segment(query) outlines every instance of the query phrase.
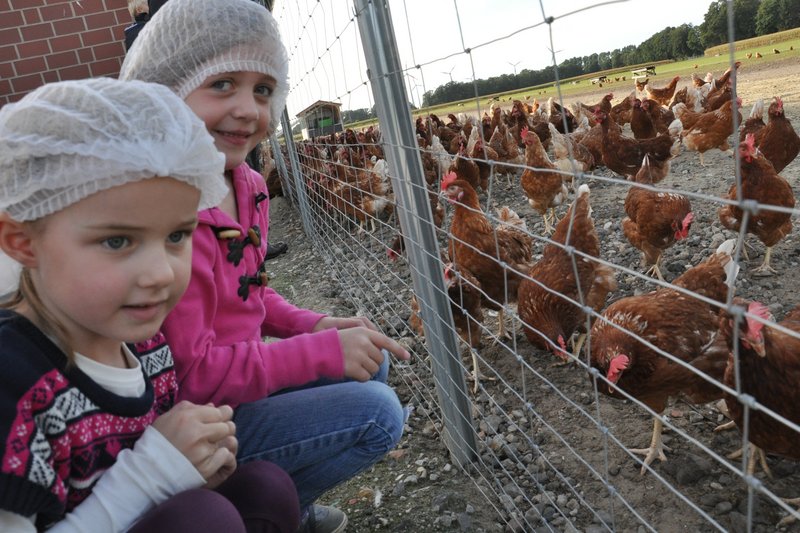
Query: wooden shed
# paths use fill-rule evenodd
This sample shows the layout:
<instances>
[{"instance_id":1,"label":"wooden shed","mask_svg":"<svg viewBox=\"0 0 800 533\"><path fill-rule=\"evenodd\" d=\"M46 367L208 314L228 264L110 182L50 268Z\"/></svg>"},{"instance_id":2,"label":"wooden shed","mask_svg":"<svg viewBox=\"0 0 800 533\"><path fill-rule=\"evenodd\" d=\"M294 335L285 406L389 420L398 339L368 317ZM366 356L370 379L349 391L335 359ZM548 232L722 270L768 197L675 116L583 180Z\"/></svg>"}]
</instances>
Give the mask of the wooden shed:
<instances>
[{"instance_id":1,"label":"wooden shed","mask_svg":"<svg viewBox=\"0 0 800 533\"><path fill-rule=\"evenodd\" d=\"M343 130L340 107L342 105L334 102L320 100L315 102L295 115L300 121L303 139L309 139L324 135L329 135Z\"/></svg>"}]
</instances>

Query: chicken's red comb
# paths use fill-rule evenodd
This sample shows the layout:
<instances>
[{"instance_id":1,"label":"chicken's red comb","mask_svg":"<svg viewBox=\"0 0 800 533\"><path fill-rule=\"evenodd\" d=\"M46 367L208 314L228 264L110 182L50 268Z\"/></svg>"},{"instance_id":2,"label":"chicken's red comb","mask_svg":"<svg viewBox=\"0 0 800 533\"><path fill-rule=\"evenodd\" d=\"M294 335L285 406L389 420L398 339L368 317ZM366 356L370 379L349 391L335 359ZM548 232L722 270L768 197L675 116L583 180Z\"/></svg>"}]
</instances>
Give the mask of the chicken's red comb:
<instances>
[{"instance_id":1,"label":"chicken's red comb","mask_svg":"<svg viewBox=\"0 0 800 533\"><path fill-rule=\"evenodd\" d=\"M755 153L755 137L753 133L747 133L743 145L747 148L750 153Z\"/></svg>"},{"instance_id":2,"label":"chicken's red comb","mask_svg":"<svg viewBox=\"0 0 800 533\"><path fill-rule=\"evenodd\" d=\"M619 379L619 375L626 369L628 368L630 360L627 356L623 354L619 354L612 359L609 364L609 369L607 375L607 379L612 382L616 383Z\"/></svg>"},{"instance_id":3,"label":"chicken's red comb","mask_svg":"<svg viewBox=\"0 0 800 533\"><path fill-rule=\"evenodd\" d=\"M450 264L447 264L444 269L444 275L445 279L447 279L451 278L454 274L453 270Z\"/></svg>"},{"instance_id":4,"label":"chicken's red comb","mask_svg":"<svg viewBox=\"0 0 800 533\"><path fill-rule=\"evenodd\" d=\"M748 307L748 313L752 315L756 316L765 320L771 320L772 316L768 308L759 302L751 302ZM745 317L748 329L748 336L760 337L764 324L750 317Z\"/></svg>"},{"instance_id":5,"label":"chicken's red comb","mask_svg":"<svg viewBox=\"0 0 800 533\"><path fill-rule=\"evenodd\" d=\"M775 97L778 110L781 111L783 110L783 102L781 97L780 96L776 96L778 97Z\"/></svg>"},{"instance_id":6,"label":"chicken's red comb","mask_svg":"<svg viewBox=\"0 0 800 533\"><path fill-rule=\"evenodd\" d=\"M682 227L686 229L688 225L692 223L694 216L693 212L689 212L685 217L682 222Z\"/></svg>"},{"instance_id":7,"label":"chicken's red comb","mask_svg":"<svg viewBox=\"0 0 800 533\"><path fill-rule=\"evenodd\" d=\"M523 141L526 139L529 131L527 126L526 126L522 128L521 133L521 137Z\"/></svg>"},{"instance_id":8,"label":"chicken's red comb","mask_svg":"<svg viewBox=\"0 0 800 533\"><path fill-rule=\"evenodd\" d=\"M452 183L458 179L455 172L449 172L443 176L441 184L441 190L446 190Z\"/></svg>"}]
</instances>

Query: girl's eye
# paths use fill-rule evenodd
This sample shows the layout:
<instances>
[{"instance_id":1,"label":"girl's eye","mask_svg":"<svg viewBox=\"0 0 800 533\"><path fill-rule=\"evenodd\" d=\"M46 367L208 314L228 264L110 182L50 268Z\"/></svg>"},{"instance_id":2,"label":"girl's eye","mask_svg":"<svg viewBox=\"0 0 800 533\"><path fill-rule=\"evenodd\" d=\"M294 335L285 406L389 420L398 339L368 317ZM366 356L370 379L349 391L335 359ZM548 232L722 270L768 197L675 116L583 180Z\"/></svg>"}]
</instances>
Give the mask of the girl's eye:
<instances>
[{"instance_id":1,"label":"girl's eye","mask_svg":"<svg viewBox=\"0 0 800 533\"><path fill-rule=\"evenodd\" d=\"M229 90L232 85L232 81L225 79L215 80L211 85L211 87L218 90Z\"/></svg>"},{"instance_id":2,"label":"girl's eye","mask_svg":"<svg viewBox=\"0 0 800 533\"><path fill-rule=\"evenodd\" d=\"M178 244L188 239L191 233L192 232L186 231L177 231L170 234L167 239L172 244Z\"/></svg>"},{"instance_id":3,"label":"girl's eye","mask_svg":"<svg viewBox=\"0 0 800 533\"><path fill-rule=\"evenodd\" d=\"M256 87L255 91L257 95L262 96L268 97L272 95L274 91L273 87L272 87L268 85L260 85Z\"/></svg>"},{"instance_id":4,"label":"girl's eye","mask_svg":"<svg viewBox=\"0 0 800 533\"><path fill-rule=\"evenodd\" d=\"M125 237L119 236L115 236L106 239L101 242L103 246L112 250L119 250L129 244L129 240Z\"/></svg>"}]
</instances>

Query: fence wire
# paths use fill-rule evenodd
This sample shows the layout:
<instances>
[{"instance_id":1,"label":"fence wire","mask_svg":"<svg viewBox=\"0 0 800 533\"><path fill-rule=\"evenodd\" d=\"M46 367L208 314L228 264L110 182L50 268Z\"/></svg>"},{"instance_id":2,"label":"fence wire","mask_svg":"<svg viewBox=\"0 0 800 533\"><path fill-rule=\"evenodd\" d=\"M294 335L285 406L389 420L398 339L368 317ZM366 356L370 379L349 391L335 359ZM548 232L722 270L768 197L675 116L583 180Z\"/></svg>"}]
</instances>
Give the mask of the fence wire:
<instances>
[{"instance_id":1,"label":"fence wire","mask_svg":"<svg viewBox=\"0 0 800 533\"><path fill-rule=\"evenodd\" d=\"M455 1L441 53L419 49L406 0L391 1L393 29L403 45L389 43L405 67L382 75L403 77L410 106L419 107L429 82L456 62L468 63L472 81L500 45L519 42L531 53L550 56L557 82L509 94L480 96L476 82L470 99L412 113L418 141L414 146L392 144L375 111L375 71L370 73L359 29L370 9L388 9L386 2L356 2L350 6L329 0L278 3L275 11L290 53L290 115L320 100L373 111L366 122L283 146L278 166L286 195L307 213L305 229L350 300L390 336L400 339L414 355L410 363L395 363L393 371L421 415L442 434L449 430L445 404L470 406L458 421L470 427L471 438L448 437L470 446L474 461L460 464L504 524L517 529L674 529L677 515L686 530L771 529L780 518L797 514L781 497L796 497L800 472L794 464L771 454L772 473L754 470L754 440L770 453L799 458L800 431L797 404L800 321L794 317L798 249L790 226L779 239L760 238L756 252L768 241L777 275L760 277L754 256L745 260L748 233L764 234L764 213L786 214L791 227L798 214L790 197L800 168L796 160L779 173L791 184L790 191L754 197L740 159L723 150L710 150L702 167L683 141L660 183L641 182L613 172L601 162L583 168L580 143L566 141L565 155L550 147L548 159L526 159L525 135L507 119L516 107L526 109L530 135L557 137L555 132L534 130L538 121L589 135L597 129L569 124L567 109L590 124L601 117L589 109L611 89L615 106L649 93L635 89L630 66L607 73L603 83L559 79L557 37L569 31L570 21L588 10L600 21L611 2L601 2L566 13L548 11L542 2L540 22L528 17L505 21L503 34L484 39L462 28L462 3ZM625 235L626 197L634 189L690 202L694 219L687 235L663 250L664 281L644 273L637 250ZM745 50L735 53L732 39L728 56L714 63L711 85L730 69L730 102L742 97L744 115L761 98L765 111L777 94L766 93ZM410 187L428 199L425 209L398 200L392 188L409 177L393 175L385 154L405 150L418 152L425 177ZM460 195L447 199L441 182L458 160L481 165L486 173L476 205L465 205ZM572 327L560 338L535 309L523 319L514 285L520 281L570 314ZM716 270L692 289L676 279L709 258L729 238L736 239L730 263L741 269L725 282ZM572 278L574 293L560 293L534 264L560 252L565 258L554 278ZM651 419L669 445L649 451L669 459L646 464L631 447L646 440ZM600 254L587 251L587 234L574 206L586 185ZM617 286L596 303L584 265L613 271ZM444 384L433 377L443 369L433 347L447 346L454 331L459 346L448 353L462 371ZM569 194L559 202L525 181L542 184L546 173L561 175ZM434 232L439 249L423 249L422 235L399 226L407 216ZM738 431L716 432L715 427L728 419L717 401L725 398L728 408L739 407ZM744 119L733 113L728 125L732 154L742 151L738 130ZM739 209L740 231L723 227L718 214L725 207ZM684 71L674 93L718 90L692 81ZM649 76L651 86L666 88L673 74L668 63ZM685 302L642 319L656 298ZM582 351L571 354L566 343L582 329L588 334ZM435 271L407 258L411 248L440 265ZM786 100L786 115L800 125L800 99ZM422 299L413 278L438 288L433 300ZM713 332L697 345L707 313L717 316ZM473 264L495 261L495 274L474 276ZM623 367L615 372L602 354L626 355ZM550 205L557 233L545 232ZM709 291L718 283L728 284L720 299ZM457 220L469 220L478 225L465 232ZM525 259L509 261L514 245ZM632 138L631 125L623 121L622 135ZM730 9L729 34L733 34L734 9ZM463 387L463 376L473 376L468 390ZM727 456L741 446L739 461ZM577 98L574 85L588 86ZM613 343L626 343L624 354Z\"/></svg>"}]
</instances>

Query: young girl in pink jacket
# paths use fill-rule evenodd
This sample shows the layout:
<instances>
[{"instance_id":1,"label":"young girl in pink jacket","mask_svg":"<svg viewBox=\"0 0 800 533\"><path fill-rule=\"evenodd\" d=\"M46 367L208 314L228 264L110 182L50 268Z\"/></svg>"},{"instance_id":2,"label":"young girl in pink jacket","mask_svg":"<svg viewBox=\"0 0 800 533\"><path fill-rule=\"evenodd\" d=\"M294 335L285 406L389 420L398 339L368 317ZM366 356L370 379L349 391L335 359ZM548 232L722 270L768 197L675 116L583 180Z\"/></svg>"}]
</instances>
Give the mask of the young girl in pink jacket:
<instances>
[{"instance_id":1,"label":"young girl in pink jacket","mask_svg":"<svg viewBox=\"0 0 800 533\"><path fill-rule=\"evenodd\" d=\"M182 397L195 402L234 405L240 462L263 458L275 462L293 475L300 499L317 531L341 531L347 519L341 511L318 505L307 507L323 493L373 464L396 445L402 433L404 413L394 391L384 383L388 372L387 351L404 360L410 356L399 344L384 335L366 318L334 318L293 306L267 285L264 262L267 246L269 201L264 178L244 164L247 153L276 127L288 92L286 52L281 42L275 20L266 9L249 0L170 0L145 27L125 60L120 78L160 82L172 88L204 121L226 161L224 179L230 193L218 207L201 211L194 239L192 278L185 295L168 317L163 328L174 355ZM264 336L281 338L278 342L264 343Z\"/></svg>"}]
</instances>

